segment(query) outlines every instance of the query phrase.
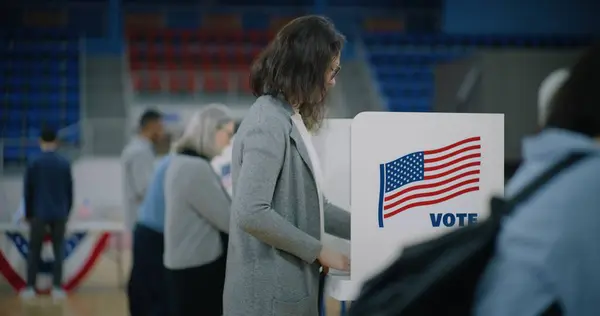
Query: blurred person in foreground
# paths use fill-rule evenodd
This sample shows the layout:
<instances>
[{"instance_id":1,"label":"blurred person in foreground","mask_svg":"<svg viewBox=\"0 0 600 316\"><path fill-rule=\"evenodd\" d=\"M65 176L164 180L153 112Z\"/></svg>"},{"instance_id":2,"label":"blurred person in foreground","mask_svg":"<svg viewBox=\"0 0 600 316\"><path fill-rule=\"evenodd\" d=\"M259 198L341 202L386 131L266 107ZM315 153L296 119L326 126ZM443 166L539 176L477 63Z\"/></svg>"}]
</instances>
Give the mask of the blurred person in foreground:
<instances>
[{"instance_id":1,"label":"blurred person in foreground","mask_svg":"<svg viewBox=\"0 0 600 316\"><path fill-rule=\"evenodd\" d=\"M165 199L164 192L165 188L164 184L166 172L171 160L171 155L166 155L156 166L149 186L138 214L137 221L133 233L132 268L128 285L128 295L130 316L146 316L150 315L163 316L169 315L168 299L169 295L166 282L166 270L163 264L164 247Z\"/></svg>"},{"instance_id":2,"label":"blurred person in foreground","mask_svg":"<svg viewBox=\"0 0 600 316\"><path fill-rule=\"evenodd\" d=\"M234 132L234 122L223 105L209 105L192 116L182 136L174 145L174 153L165 174L165 243L164 264L167 269L167 281L171 299L171 316L187 316L191 315L218 316L222 315L222 298L225 274L227 248L230 219L230 198L210 163L213 158L220 154L229 144Z\"/></svg>"},{"instance_id":3,"label":"blurred person in foreground","mask_svg":"<svg viewBox=\"0 0 600 316\"><path fill-rule=\"evenodd\" d=\"M553 71L544 79L540 85L538 92L538 102L537 106L538 112L538 126L537 131L542 131L546 124L548 117L552 98L563 84L569 75L568 69L561 68ZM507 160L505 164L505 179L508 180L513 176L520 166L522 162L519 160Z\"/></svg>"},{"instance_id":4,"label":"blurred person in foreground","mask_svg":"<svg viewBox=\"0 0 600 316\"><path fill-rule=\"evenodd\" d=\"M542 82L538 91L538 125L542 128L545 126L550 112L550 108L553 97L560 88L564 83L569 76L569 69L562 68L554 71L549 74Z\"/></svg>"},{"instance_id":5,"label":"blurred person in foreground","mask_svg":"<svg viewBox=\"0 0 600 316\"><path fill-rule=\"evenodd\" d=\"M132 231L137 220L137 215L153 173L156 159L154 145L163 137L163 125L161 113L154 110L147 110L141 116L139 120L138 132L125 147L122 153L121 158L123 178L123 185L125 201L125 212L124 217L126 228Z\"/></svg>"},{"instance_id":6,"label":"blurred person in foreground","mask_svg":"<svg viewBox=\"0 0 600 316\"><path fill-rule=\"evenodd\" d=\"M26 299L36 296L35 288L43 242L46 232L49 231L54 253L52 297L56 299L61 299L65 297L65 293L62 287L62 280L64 252L64 236L68 219L73 203L73 182L70 162L56 152L58 146L57 131L50 129L44 129L40 136L40 148L42 153L27 165L24 180L24 193L25 219L30 225L29 247L27 267L27 286L21 293L21 297Z\"/></svg>"},{"instance_id":7,"label":"blurred person in foreground","mask_svg":"<svg viewBox=\"0 0 600 316\"><path fill-rule=\"evenodd\" d=\"M600 298L600 248L595 242L600 239L600 138L600 53L600 46L594 46L581 57L562 86L553 97L545 129L535 136L525 139L523 145L524 163L506 187L506 196L511 197L551 166L573 152L589 152L589 157L559 175L527 201L516 208L514 214L505 221L497 241L496 251L479 285L474 315L489 316L521 315L526 316L540 315L554 303L558 303L563 315L582 316L598 314L598 302Z\"/></svg>"},{"instance_id":8,"label":"blurred person in foreground","mask_svg":"<svg viewBox=\"0 0 600 316\"><path fill-rule=\"evenodd\" d=\"M349 271L349 261L346 256L321 244L324 231L345 239L350 239L350 217L349 213L329 203L322 193L323 176L310 134L318 129L324 117L326 95L335 83L335 78L340 68L340 55L345 39L328 19L318 16L304 16L294 20L282 28L268 46L253 63L250 78L254 95L258 97L244 118L236 135L232 151L233 195L227 273L223 300L225 316L255 316L278 315L311 316L318 315L319 271L321 267Z\"/></svg>"}]
</instances>

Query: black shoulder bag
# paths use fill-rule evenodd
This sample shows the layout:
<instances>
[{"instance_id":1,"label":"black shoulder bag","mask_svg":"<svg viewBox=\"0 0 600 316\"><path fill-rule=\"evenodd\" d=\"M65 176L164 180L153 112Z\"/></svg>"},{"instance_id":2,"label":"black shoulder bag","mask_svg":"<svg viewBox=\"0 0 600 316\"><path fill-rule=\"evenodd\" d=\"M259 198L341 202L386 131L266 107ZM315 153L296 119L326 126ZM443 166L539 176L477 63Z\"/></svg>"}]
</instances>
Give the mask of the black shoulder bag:
<instances>
[{"instance_id":1,"label":"black shoulder bag","mask_svg":"<svg viewBox=\"0 0 600 316\"><path fill-rule=\"evenodd\" d=\"M446 315L455 316L470 315L478 282L494 253L497 237L500 231L502 218L512 212L518 204L528 199L539 189L563 171L585 157L585 153L574 153L554 165L533 181L512 199L491 198L491 214L488 219L477 224L458 229L439 238L409 247L402 253L398 259L382 272L365 283L357 300L353 302L350 311L350 316L441 316ZM543 315L561 315L560 305L556 301Z\"/></svg>"}]
</instances>

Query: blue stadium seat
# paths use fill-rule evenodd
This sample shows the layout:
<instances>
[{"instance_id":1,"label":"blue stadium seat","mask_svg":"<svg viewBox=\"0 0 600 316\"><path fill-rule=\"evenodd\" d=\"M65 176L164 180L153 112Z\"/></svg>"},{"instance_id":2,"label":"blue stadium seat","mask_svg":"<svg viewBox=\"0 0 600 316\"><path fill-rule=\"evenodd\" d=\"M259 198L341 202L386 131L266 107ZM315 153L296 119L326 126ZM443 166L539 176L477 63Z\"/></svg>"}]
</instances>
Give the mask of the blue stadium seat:
<instances>
[{"instance_id":1,"label":"blue stadium seat","mask_svg":"<svg viewBox=\"0 0 600 316\"><path fill-rule=\"evenodd\" d=\"M41 153L41 151L39 147L35 142L30 142L32 143L25 144L25 151L26 159L29 160L30 160Z\"/></svg>"},{"instance_id":2,"label":"blue stadium seat","mask_svg":"<svg viewBox=\"0 0 600 316\"><path fill-rule=\"evenodd\" d=\"M0 34L0 84L5 90L2 108L9 114L1 122L0 138L11 139L5 147L4 162L22 162L37 153L37 146L17 141L31 135L31 130L35 135L43 125L59 127L66 126L79 122L80 80L79 42L77 33L62 29L1 29ZM75 135L70 138L78 140L79 136Z\"/></svg>"},{"instance_id":3,"label":"blue stadium seat","mask_svg":"<svg viewBox=\"0 0 600 316\"><path fill-rule=\"evenodd\" d=\"M3 156L6 161L11 161L20 160L23 158L21 154L21 148L20 146L12 145L4 145L3 152Z\"/></svg>"},{"instance_id":4,"label":"blue stadium seat","mask_svg":"<svg viewBox=\"0 0 600 316\"><path fill-rule=\"evenodd\" d=\"M367 60L371 63L374 75L387 106L390 111L427 111L431 109L434 90L434 76L432 70L434 65L466 57L475 47L536 47L551 48L574 47L588 45L592 42L592 38L588 36L539 36L483 35L479 36L465 35L431 34L407 34L396 32L373 32L364 34L362 38L367 52Z\"/></svg>"}]
</instances>

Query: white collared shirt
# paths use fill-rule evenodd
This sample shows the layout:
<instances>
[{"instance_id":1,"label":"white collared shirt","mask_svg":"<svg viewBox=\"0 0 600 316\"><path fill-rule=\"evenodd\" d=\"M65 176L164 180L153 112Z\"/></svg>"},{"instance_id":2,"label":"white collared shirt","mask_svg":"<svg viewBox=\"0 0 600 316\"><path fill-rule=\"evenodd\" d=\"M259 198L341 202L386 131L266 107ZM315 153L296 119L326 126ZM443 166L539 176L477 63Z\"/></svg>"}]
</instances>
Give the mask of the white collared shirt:
<instances>
[{"instance_id":1,"label":"white collared shirt","mask_svg":"<svg viewBox=\"0 0 600 316\"><path fill-rule=\"evenodd\" d=\"M291 118L296 127L299 131L305 145L307 149L312 166L313 172L313 177L315 180L318 193L319 204L320 220L320 233L322 239L324 235L324 201L323 192L321 187L324 178L320 163L319 158L316 151L312 141L312 137L310 133L307 129L304 123L300 114L296 113Z\"/></svg>"}]
</instances>

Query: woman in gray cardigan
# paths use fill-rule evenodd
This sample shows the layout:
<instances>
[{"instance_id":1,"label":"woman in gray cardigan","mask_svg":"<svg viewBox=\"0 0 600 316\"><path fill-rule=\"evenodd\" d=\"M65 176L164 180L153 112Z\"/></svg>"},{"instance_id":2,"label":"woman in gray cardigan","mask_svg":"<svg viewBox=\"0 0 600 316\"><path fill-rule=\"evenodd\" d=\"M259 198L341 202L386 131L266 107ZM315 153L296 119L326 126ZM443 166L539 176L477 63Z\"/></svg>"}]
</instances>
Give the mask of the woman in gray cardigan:
<instances>
[{"instance_id":1,"label":"woman in gray cardigan","mask_svg":"<svg viewBox=\"0 0 600 316\"><path fill-rule=\"evenodd\" d=\"M224 107L210 105L192 116L182 137L174 146L175 152L167 169L165 179L165 239L164 264L167 269L167 279L170 289L172 312L168 315L175 316L203 315L210 316L222 316L222 296L225 273L226 253L230 214L230 197L222 186L219 178L210 164L211 159L217 155L228 145L233 134L234 123Z\"/></svg>"},{"instance_id":2,"label":"woman in gray cardigan","mask_svg":"<svg viewBox=\"0 0 600 316\"><path fill-rule=\"evenodd\" d=\"M321 244L324 231L349 240L350 234L350 214L334 206L326 200L321 189L322 173L311 139L310 131L316 130L323 117L325 95L335 82L335 76L340 69L339 60L344 39L327 19L315 16L297 18L281 29L274 39L253 64L250 78L254 94L259 97L246 115L236 134L232 152L233 192L230 233L224 298L224 316L314 316L318 314L319 271L321 267L349 271L349 262L347 257Z\"/></svg>"}]
</instances>

